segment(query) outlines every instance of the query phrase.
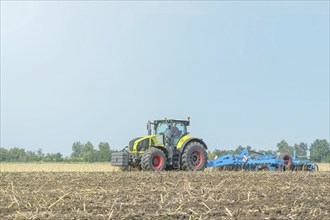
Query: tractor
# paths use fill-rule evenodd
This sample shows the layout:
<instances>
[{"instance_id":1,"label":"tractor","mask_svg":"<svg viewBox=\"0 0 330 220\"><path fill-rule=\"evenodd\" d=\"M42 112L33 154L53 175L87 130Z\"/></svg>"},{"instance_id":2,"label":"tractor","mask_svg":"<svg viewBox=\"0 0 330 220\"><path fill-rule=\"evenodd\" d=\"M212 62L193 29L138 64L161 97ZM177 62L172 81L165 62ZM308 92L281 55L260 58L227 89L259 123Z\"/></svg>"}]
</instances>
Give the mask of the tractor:
<instances>
[{"instance_id":1,"label":"tractor","mask_svg":"<svg viewBox=\"0 0 330 220\"><path fill-rule=\"evenodd\" d=\"M147 125L148 135L146 136L136 138L130 141L128 146L121 152L116 152L112 154L111 162L113 166L120 166L124 170L131 170L135 169L147 171L179 170L192 171L201 171L206 168L207 160L207 146L202 139L192 137L187 130L187 128L190 124L190 116L187 120L171 119L166 118L152 121L148 121Z\"/></svg>"}]
</instances>

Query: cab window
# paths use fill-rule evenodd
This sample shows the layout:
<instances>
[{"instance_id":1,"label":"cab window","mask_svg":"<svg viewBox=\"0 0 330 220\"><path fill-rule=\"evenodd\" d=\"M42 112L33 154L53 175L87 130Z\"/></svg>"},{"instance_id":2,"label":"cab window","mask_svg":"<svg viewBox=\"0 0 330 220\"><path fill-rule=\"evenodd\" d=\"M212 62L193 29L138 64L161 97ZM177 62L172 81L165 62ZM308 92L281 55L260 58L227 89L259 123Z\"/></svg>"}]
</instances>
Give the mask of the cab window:
<instances>
[{"instance_id":1,"label":"cab window","mask_svg":"<svg viewBox=\"0 0 330 220\"><path fill-rule=\"evenodd\" d=\"M162 124L162 122L158 124L156 130L156 134L164 133L166 130L168 126L167 123L163 122Z\"/></svg>"},{"instance_id":2,"label":"cab window","mask_svg":"<svg viewBox=\"0 0 330 220\"><path fill-rule=\"evenodd\" d=\"M180 123L174 123L174 125L178 128L180 132L180 136L181 136L186 133L186 126L184 124Z\"/></svg>"}]
</instances>

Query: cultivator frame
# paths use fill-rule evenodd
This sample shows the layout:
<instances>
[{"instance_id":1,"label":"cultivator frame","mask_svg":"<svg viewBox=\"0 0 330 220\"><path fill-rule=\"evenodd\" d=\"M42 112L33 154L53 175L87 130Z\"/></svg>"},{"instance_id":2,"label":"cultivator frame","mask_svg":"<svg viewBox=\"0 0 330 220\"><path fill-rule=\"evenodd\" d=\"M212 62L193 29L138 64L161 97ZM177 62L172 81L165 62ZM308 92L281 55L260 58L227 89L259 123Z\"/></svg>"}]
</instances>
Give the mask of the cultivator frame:
<instances>
[{"instance_id":1,"label":"cultivator frame","mask_svg":"<svg viewBox=\"0 0 330 220\"><path fill-rule=\"evenodd\" d=\"M283 171L287 170L298 171L318 171L318 167L317 164L310 163L310 160L299 160L295 152L293 158L289 155L284 155L278 156L274 154L268 154L250 151L246 148L237 154L227 154L208 162L207 167L213 167L219 170L235 171L244 170L248 171L257 170Z\"/></svg>"}]
</instances>

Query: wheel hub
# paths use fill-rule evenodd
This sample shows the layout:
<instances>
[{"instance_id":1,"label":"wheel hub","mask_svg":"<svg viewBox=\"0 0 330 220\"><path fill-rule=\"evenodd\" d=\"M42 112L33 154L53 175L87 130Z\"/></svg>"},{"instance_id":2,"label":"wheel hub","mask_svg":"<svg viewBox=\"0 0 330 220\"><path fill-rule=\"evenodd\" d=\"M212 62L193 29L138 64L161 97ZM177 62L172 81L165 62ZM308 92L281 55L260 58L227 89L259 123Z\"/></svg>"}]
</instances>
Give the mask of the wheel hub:
<instances>
[{"instance_id":1,"label":"wheel hub","mask_svg":"<svg viewBox=\"0 0 330 220\"><path fill-rule=\"evenodd\" d=\"M191 155L191 159L192 165L196 167L200 166L200 165L202 162L202 157L200 152L196 150L197 151L193 151Z\"/></svg>"},{"instance_id":2,"label":"wheel hub","mask_svg":"<svg viewBox=\"0 0 330 220\"><path fill-rule=\"evenodd\" d=\"M153 165L156 166L159 164L159 160L156 158L154 158L153 161Z\"/></svg>"},{"instance_id":3,"label":"wheel hub","mask_svg":"<svg viewBox=\"0 0 330 220\"><path fill-rule=\"evenodd\" d=\"M152 166L154 169L158 169L162 166L163 162L163 158L159 155L158 154L153 156L151 161L152 165Z\"/></svg>"}]
</instances>

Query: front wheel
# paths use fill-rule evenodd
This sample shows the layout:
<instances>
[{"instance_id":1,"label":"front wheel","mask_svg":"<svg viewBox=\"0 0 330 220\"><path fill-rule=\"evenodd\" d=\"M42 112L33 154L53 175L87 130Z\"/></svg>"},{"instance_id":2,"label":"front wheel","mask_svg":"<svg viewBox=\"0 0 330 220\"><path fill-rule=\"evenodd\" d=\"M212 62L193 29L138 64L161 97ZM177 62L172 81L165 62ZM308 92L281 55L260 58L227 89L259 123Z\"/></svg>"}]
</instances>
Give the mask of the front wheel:
<instances>
[{"instance_id":1,"label":"front wheel","mask_svg":"<svg viewBox=\"0 0 330 220\"><path fill-rule=\"evenodd\" d=\"M207 162L207 154L206 150L202 144L198 142L190 142L183 151L181 160L182 162L182 168L183 170L192 171L201 171L205 169Z\"/></svg>"},{"instance_id":2,"label":"front wheel","mask_svg":"<svg viewBox=\"0 0 330 220\"><path fill-rule=\"evenodd\" d=\"M142 169L146 171L160 171L165 170L166 166L166 157L165 153L161 150L157 148L151 148L151 149L146 150L142 157L141 164Z\"/></svg>"}]
</instances>

